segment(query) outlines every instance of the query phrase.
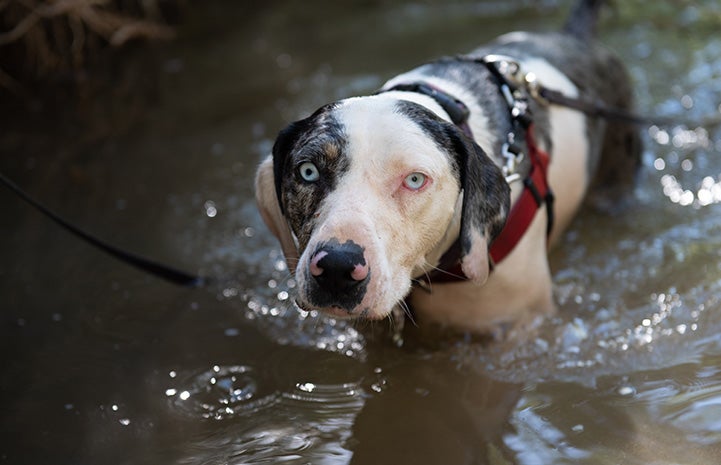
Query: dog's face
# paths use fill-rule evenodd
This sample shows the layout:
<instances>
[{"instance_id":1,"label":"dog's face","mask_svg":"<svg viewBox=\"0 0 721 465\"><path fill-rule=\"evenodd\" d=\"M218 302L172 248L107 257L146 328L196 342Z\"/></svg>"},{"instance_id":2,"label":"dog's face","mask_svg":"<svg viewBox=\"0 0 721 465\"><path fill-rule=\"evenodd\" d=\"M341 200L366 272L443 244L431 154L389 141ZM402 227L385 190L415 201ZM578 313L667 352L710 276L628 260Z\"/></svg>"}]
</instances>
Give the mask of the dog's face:
<instances>
[{"instance_id":1,"label":"dog's face","mask_svg":"<svg viewBox=\"0 0 721 465\"><path fill-rule=\"evenodd\" d=\"M500 171L481 149L453 125L418 104L382 96L349 99L323 107L307 118L292 124L279 134L272 154L259 168L256 188L257 198L264 220L280 240L290 269L295 269L298 291L297 304L304 309L318 309L336 316L383 318L409 293L413 276L428 270L443 251L438 247L460 234L463 272L474 281L482 284L488 275L487 245L503 226L509 203L508 187Z\"/></svg>"}]
</instances>

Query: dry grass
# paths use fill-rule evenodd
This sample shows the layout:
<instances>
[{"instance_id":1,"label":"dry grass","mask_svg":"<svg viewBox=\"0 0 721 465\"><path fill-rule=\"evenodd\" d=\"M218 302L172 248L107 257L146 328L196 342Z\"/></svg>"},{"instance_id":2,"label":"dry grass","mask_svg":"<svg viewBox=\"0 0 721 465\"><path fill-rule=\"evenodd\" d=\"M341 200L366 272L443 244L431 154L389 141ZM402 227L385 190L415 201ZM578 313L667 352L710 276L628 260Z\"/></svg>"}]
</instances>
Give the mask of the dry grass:
<instances>
[{"instance_id":1,"label":"dry grass","mask_svg":"<svg viewBox=\"0 0 721 465\"><path fill-rule=\"evenodd\" d=\"M23 93L27 82L40 81L54 74L79 70L92 58L109 47L118 48L134 40L167 40L174 37L174 31L165 21L162 11L165 4L178 2L173 0L0 0L0 86L15 93Z\"/></svg>"}]
</instances>

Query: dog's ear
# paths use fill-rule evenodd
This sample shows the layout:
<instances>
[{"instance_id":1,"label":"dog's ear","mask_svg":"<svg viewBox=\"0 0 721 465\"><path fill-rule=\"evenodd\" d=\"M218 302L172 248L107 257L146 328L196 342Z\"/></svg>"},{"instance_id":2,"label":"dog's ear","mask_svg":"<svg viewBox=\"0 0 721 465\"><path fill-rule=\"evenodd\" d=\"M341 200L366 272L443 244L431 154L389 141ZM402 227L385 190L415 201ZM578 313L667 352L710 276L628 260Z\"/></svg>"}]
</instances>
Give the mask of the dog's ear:
<instances>
[{"instance_id":1,"label":"dog's ear","mask_svg":"<svg viewBox=\"0 0 721 465\"><path fill-rule=\"evenodd\" d=\"M397 110L417 124L434 139L438 146L446 150L455 161L459 182L463 195L460 232L459 236L462 272L474 283L483 284L488 277L490 269L489 258L489 246L503 228L508 214L510 202L510 189L501 170L475 142L456 125L440 118L429 110L415 103L402 101L397 104Z\"/></svg>"},{"instance_id":2,"label":"dog's ear","mask_svg":"<svg viewBox=\"0 0 721 465\"><path fill-rule=\"evenodd\" d=\"M270 230L279 240L289 271L293 273L300 256L297 244L290 227L283 213L278 199L276 179L275 180L273 157L269 155L261 164L256 174L255 187L256 199L262 218Z\"/></svg>"},{"instance_id":3,"label":"dog's ear","mask_svg":"<svg viewBox=\"0 0 721 465\"><path fill-rule=\"evenodd\" d=\"M461 266L465 275L476 284L483 284L489 276L489 264L488 247L504 227L509 210L510 200L510 189L500 169L490 158L481 147L464 134L457 130L450 136L457 155L460 181L463 197L460 237L461 253Z\"/></svg>"}]
</instances>

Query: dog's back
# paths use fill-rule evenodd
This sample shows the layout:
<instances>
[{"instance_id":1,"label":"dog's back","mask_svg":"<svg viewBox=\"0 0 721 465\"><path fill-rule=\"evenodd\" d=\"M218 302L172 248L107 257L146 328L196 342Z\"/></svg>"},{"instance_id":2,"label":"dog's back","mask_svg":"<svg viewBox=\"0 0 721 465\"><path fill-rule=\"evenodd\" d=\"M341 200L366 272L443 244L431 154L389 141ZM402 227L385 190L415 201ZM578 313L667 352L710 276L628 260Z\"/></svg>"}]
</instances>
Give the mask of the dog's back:
<instances>
[{"instance_id":1,"label":"dog's back","mask_svg":"<svg viewBox=\"0 0 721 465\"><path fill-rule=\"evenodd\" d=\"M490 50L515 56L544 57L549 63L563 72L578 89L580 96L589 101L600 102L607 107L632 113L634 105L632 84L626 68L617 55L595 40L601 7L605 2L601 0L581 0L576 3L561 32L543 34L523 33L512 33L503 36L487 46L476 50L474 54L483 55ZM597 206L613 209L623 204L623 197L634 183L640 164L642 146L638 128L626 122L597 118L587 118L588 133L593 149L589 154L588 171L591 182L588 188Z\"/></svg>"}]
</instances>

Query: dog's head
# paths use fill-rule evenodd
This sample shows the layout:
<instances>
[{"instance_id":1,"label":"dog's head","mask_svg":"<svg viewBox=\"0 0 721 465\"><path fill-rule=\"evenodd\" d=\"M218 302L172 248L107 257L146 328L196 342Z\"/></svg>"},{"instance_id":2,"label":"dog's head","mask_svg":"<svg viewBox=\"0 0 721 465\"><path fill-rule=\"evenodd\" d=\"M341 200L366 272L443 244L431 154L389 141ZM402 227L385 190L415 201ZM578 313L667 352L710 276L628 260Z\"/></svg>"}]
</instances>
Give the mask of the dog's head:
<instances>
[{"instance_id":1,"label":"dog's head","mask_svg":"<svg viewBox=\"0 0 721 465\"><path fill-rule=\"evenodd\" d=\"M412 279L430 269L443 252L443 246L460 235L462 268L467 277L481 285L489 274L488 245L504 226L509 203L509 190L500 170L480 147L455 126L418 104L379 95L349 99L322 107L309 117L291 124L278 135L271 156L262 163L256 178L256 194L262 217L280 241L290 270L295 270L298 287L298 303L301 308L322 310L336 316L358 316L374 319L384 318L410 291Z\"/></svg>"}]
</instances>

